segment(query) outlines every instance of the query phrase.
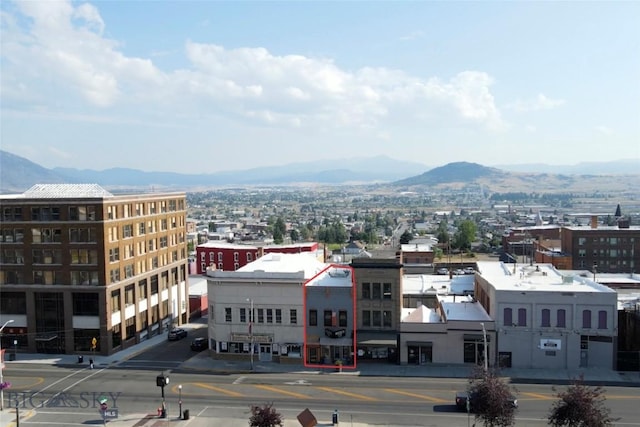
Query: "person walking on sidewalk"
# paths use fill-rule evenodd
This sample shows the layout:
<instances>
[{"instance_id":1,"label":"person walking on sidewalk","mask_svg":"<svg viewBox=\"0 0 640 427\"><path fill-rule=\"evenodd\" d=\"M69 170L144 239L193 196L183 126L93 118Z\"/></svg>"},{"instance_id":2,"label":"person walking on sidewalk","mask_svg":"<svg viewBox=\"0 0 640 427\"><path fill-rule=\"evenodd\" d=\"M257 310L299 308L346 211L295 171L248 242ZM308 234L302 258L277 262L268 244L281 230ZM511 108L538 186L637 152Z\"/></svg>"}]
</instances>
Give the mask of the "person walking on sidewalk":
<instances>
[{"instance_id":1,"label":"person walking on sidewalk","mask_svg":"<svg viewBox=\"0 0 640 427\"><path fill-rule=\"evenodd\" d=\"M89 361L90 369L94 369L94 362L92 358Z\"/></svg>"}]
</instances>

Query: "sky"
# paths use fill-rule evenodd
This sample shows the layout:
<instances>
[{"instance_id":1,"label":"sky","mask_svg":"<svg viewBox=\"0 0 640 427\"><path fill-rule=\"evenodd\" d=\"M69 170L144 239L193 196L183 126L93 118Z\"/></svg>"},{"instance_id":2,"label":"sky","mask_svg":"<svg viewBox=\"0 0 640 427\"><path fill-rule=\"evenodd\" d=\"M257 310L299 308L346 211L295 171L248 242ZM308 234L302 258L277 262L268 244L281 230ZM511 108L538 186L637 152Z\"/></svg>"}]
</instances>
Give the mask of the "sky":
<instances>
[{"instance_id":1,"label":"sky","mask_svg":"<svg viewBox=\"0 0 640 427\"><path fill-rule=\"evenodd\" d=\"M7 1L0 2L0 148L49 168L60 167L102 170L115 167L183 173L209 173L329 159L344 167L344 160L382 155L435 167L462 160L487 166L538 163L558 165L640 158L640 2L592 1L234 1Z\"/></svg>"}]
</instances>

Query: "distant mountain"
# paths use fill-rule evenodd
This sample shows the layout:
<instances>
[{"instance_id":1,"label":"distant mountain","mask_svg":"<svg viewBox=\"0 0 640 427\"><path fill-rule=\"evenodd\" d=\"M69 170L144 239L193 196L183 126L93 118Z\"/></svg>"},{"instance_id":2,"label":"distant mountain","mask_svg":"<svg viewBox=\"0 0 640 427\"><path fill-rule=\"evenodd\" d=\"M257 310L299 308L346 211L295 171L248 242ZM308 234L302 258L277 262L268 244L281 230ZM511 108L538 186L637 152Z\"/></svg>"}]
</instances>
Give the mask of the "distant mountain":
<instances>
[{"instance_id":1,"label":"distant mountain","mask_svg":"<svg viewBox=\"0 0 640 427\"><path fill-rule=\"evenodd\" d=\"M5 193L23 192L36 183L96 183L112 191L132 191L152 187L186 191L198 188L232 186L316 184L336 185L347 184L374 184L406 190L460 188L473 186L500 192L525 191L555 192L560 191L607 191L612 188L640 188L640 167L625 175L623 163L616 163L618 172L606 175L596 173L606 169L602 164L580 164L588 168L589 174L575 175L565 170L563 174L542 173L545 165L537 165L538 172L527 173L508 171L494 167L487 167L476 163L460 162L452 163L431 169L421 163L400 161L384 156L294 163L280 166L256 168L207 174L186 174L167 172L149 172L125 168L114 168L101 171L85 169L63 168L47 169L19 156L0 150L0 192Z\"/></svg>"},{"instance_id":2,"label":"distant mountain","mask_svg":"<svg viewBox=\"0 0 640 427\"><path fill-rule=\"evenodd\" d=\"M167 172L149 172L126 168L113 168L101 171L88 169L60 168L46 169L22 157L0 150L0 165L2 173L0 192L22 192L37 183L96 183L106 187L169 187L183 189L197 187L239 185L285 185L299 183L314 183L334 185L348 183L383 183L400 179L411 173L416 174L425 170L427 166L414 162L401 161L383 156L295 163L274 167L264 167L207 174L186 174Z\"/></svg>"},{"instance_id":3,"label":"distant mountain","mask_svg":"<svg viewBox=\"0 0 640 427\"><path fill-rule=\"evenodd\" d=\"M59 173L43 167L27 159L2 150L0 150L0 192L5 193L22 192L29 188L34 184L39 183L47 184L48 183L69 183L73 181Z\"/></svg>"},{"instance_id":4,"label":"distant mountain","mask_svg":"<svg viewBox=\"0 0 640 427\"><path fill-rule=\"evenodd\" d=\"M636 174L640 173L640 159L623 159L623 160L604 162L583 162L573 165L551 165L538 163L509 165L496 165L495 167L506 171L517 172L542 173L553 174L576 175L595 175L610 174L614 175L631 174Z\"/></svg>"},{"instance_id":5,"label":"distant mountain","mask_svg":"<svg viewBox=\"0 0 640 427\"><path fill-rule=\"evenodd\" d=\"M443 166L432 169L420 175L411 177L394 182L390 185L399 186L430 185L432 186L441 184L456 183L467 183L475 181L482 178L502 178L506 173L496 168L485 167L479 164L466 162L454 162Z\"/></svg>"}]
</instances>

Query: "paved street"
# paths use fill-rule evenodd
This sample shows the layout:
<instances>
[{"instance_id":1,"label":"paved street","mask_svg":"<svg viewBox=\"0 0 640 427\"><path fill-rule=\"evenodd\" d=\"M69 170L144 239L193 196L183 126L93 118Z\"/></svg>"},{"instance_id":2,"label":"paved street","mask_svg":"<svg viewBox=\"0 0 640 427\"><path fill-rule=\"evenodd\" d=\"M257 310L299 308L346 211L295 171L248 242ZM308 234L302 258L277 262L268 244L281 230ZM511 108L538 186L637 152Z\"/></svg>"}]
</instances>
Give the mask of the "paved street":
<instances>
[{"instance_id":1,"label":"paved street","mask_svg":"<svg viewBox=\"0 0 640 427\"><path fill-rule=\"evenodd\" d=\"M5 403L11 407L0 413L0 427L15 426L15 401L19 402L20 426L47 426L102 425L98 400L105 397L110 409L118 409L118 418L107 422L111 427L158 427L177 424L193 427L216 425L247 426L249 405L271 402L285 417L288 427L299 425L295 417L307 407L312 411L321 425L330 425L334 410L338 411L340 424L358 427L377 425L396 426L467 426L474 418L454 410L453 401L455 391L465 388L469 369L452 366L400 366L381 364L369 365L361 364L355 372L320 371L268 363L256 363L253 373L248 363L211 360L205 352L195 353L188 349L191 339L206 332L203 324L189 325L189 338L169 343L165 336L155 337L140 345L113 356L96 358L96 368L91 371L86 363L78 364L76 356L19 355L18 361L6 363L5 377L12 383L12 388L5 391ZM505 377L515 388L520 403L516 426L543 426L546 414L555 397L551 383L565 384L580 373L513 370ZM640 390L637 373L586 370L584 374L587 381L606 385L607 403L615 416L621 418L620 425L640 426L636 410L640 403ZM161 390L154 381L160 373L171 378L165 390L165 405L168 415L164 420L157 417L157 409L162 403ZM179 420L180 409L189 411L189 420Z\"/></svg>"}]
</instances>

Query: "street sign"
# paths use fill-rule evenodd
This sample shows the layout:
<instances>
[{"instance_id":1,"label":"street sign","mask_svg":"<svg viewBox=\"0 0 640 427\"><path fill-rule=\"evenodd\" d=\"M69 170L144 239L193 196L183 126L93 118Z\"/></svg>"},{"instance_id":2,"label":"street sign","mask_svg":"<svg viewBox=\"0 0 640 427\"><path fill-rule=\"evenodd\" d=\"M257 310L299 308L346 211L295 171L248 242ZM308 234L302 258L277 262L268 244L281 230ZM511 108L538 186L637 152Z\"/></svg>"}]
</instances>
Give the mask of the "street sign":
<instances>
[{"instance_id":1,"label":"street sign","mask_svg":"<svg viewBox=\"0 0 640 427\"><path fill-rule=\"evenodd\" d=\"M104 419L114 419L118 418L118 409L108 409L103 412Z\"/></svg>"},{"instance_id":2,"label":"street sign","mask_svg":"<svg viewBox=\"0 0 640 427\"><path fill-rule=\"evenodd\" d=\"M91 343L91 349L94 350L96 349L97 343L97 339L94 337L93 336Z\"/></svg>"}]
</instances>

